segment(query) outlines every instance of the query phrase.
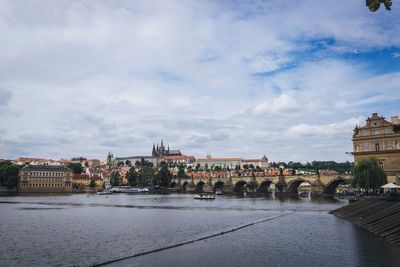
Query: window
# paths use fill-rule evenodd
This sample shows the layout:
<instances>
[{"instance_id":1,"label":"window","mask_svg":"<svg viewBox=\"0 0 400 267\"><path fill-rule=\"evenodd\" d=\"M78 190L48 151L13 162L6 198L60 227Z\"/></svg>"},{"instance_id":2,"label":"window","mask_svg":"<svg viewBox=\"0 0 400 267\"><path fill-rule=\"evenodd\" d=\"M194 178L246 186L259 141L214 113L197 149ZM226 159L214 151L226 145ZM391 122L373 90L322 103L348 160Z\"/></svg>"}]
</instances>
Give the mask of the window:
<instances>
[{"instance_id":1,"label":"window","mask_svg":"<svg viewBox=\"0 0 400 267\"><path fill-rule=\"evenodd\" d=\"M386 141L386 146L387 150L392 150L393 148L394 141L390 140L391 141Z\"/></svg>"},{"instance_id":2,"label":"window","mask_svg":"<svg viewBox=\"0 0 400 267\"><path fill-rule=\"evenodd\" d=\"M375 146L375 151L380 151L379 143L376 143Z\"/></svg>"},{"instance_id":3,"label":"window","mask_svg":"<svg viewBox=\"0 0 400 267\"><path fill-rule=\"evenodd\" d=\"M375 128L372 132L372 135L379 135L380 134L380 130L376 129Z\"/></svg>"},{"instance_id":4,"label":"window","mask_svg":"<svg viewBox=\"0 0 400 267\"><path fill-rule=\"evenodd\" d=\"M385 128L385 133L388 134L393 133L393 129L391 128Z\"/></svg>"},{"instance_id":5,"label":"window","mask_svg":"<svg viewBox=\"0 0 400 267\"><path fill-rule=\"evenodd\" d=\"M362 146L362 151L368 151L369 149L369 144L367 143L363 143Z\"/></svg>"}]
</instances>

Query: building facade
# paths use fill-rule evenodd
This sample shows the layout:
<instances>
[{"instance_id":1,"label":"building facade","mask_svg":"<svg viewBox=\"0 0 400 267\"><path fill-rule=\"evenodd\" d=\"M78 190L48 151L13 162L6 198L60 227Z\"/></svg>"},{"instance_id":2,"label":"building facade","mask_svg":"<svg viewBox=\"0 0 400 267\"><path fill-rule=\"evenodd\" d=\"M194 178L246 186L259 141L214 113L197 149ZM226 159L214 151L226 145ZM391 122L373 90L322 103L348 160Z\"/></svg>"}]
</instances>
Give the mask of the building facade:
<instances>
[{"instance_id":1,"label":"building facade","mask_svg":"<svg viewBox=\"0 0 400 267\"><path fill-rule=\"evenodd\" d=\"M391 117L391 122L387 121L383 116L378 116L378 113L373 113L372 116L367 119L365 125L361 127L355 126L352 142L353 140L353 153L355 162L372 157L377 158L387 176L389 182L400 184L400 125L398 116Z\"/></svg>"},{"instance_id":2,"label":"building facade","mask_svg":"<svg viewBox=\"0 0 400 267\"><path fill-rule=\"evenodd\" d=\"M105 183L103 179L101 177L97 176L90 177L88 174L74 174L73 177L72 187L74 191L83 192L90 190L97 190L97 191L101 190L105 187ZM95 182L95 188L91 188L90 185L92 180L96 181Z\"/></svg>"},{"instance_id":3,"label":"building facade","mask_svg":"<svg viewBox=\"0 0 400 267\"><path fill-rule=\"evenodd\" d=\"M19 173L20 178L19 187L20 192L31 193L68 193L72 192L72 184L73 174L72 170L64 166L44 165L27 165L20 170Z\"/></svg>"}]
</instances>

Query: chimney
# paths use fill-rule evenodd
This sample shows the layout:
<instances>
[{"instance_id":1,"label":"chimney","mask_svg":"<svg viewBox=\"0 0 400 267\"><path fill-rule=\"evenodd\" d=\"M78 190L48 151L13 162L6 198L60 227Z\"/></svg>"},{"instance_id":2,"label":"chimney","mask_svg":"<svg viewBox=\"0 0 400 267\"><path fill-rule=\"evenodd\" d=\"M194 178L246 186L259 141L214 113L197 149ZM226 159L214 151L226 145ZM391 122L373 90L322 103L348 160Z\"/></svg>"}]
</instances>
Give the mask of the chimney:
<instances>
[{"instance_id":1,"label":"chimney","mask_svg":"<svg viewBox=\"0 0 400 267\"><path fill-rule=\"evenodd\" d=\"M399 121L398 116L392 116L391 119L392 124L399 124Z\"/></svg>"}]
</instances>

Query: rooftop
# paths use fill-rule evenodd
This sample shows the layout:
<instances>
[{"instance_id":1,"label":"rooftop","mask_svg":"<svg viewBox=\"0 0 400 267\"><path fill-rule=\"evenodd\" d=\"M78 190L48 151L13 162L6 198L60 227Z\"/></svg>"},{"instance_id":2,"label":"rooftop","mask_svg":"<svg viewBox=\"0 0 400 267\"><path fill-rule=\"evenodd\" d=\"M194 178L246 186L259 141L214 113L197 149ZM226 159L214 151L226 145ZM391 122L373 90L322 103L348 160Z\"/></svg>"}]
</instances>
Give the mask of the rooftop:
<instances>
[{"instance_id":1,"label":"rooftop","mask_svg":"<svg viewBox=\"0 0 400 267\"><path fill-rule=\"evenodd\" d=\"M72 172L72 170L67 167L63 166L55 165L28 165L24 167L20 170L27 171L59 171L68 172Z\"/></svg>"}]
</instances>

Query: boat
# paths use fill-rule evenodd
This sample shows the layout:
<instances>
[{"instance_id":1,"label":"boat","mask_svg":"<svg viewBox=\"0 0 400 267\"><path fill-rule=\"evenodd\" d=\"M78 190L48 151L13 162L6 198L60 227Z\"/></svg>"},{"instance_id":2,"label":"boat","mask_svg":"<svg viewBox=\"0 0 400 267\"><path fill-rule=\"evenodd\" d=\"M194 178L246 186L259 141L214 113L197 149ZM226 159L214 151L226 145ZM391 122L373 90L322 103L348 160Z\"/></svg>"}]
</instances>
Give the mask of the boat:
<instances>
[{"instance_id":1,"label":"boat","mask_svg":"<svg viewBox=\"0 0 400 267\"><path fill-rule=\"evenodd\" d=\"M215 195L222 195L222 190L219 188L217 188L215 192Z\"/></svg>"},{"instance_id":2,"label":"boat","mask_svg":"<svg viewBox=\"0 0 400 267\"><path fill-rule=\"evenodd\" d=\"M216 197L212 194L207 194L201 193L199 194L194 196L194 199L203 200L214 200L215 198Z\"/></svg>"}]
</instances>

